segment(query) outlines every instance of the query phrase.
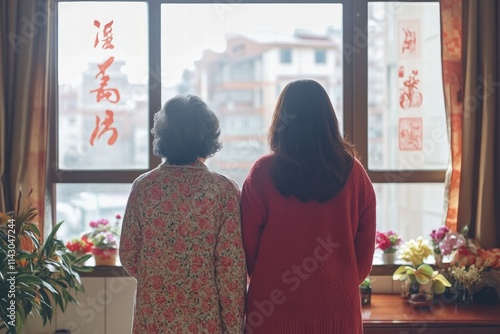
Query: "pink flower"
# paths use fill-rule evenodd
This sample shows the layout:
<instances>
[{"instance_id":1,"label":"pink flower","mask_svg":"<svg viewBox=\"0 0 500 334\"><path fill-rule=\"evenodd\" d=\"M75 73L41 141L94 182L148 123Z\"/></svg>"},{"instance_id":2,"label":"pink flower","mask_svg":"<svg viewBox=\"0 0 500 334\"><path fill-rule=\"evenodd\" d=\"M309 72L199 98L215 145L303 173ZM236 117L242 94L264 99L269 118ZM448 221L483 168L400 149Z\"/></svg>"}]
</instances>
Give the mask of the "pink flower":
<instances>
[{"instance_id":1,"label":"pink flower","mask_svg":"<svg viewBox=\"0 0 500 334\"><path fill-rule=\"evenodd\" d=\"M191 285L191 289L195 292L199 292L201 289L201 284L197 281L193 281Z\"/></svg>"},{"instance_id":2,"label":"pink flower","mask_svg":"<svg viewBox=\"0 0 500 334\"><path fill-rule=\"evenodd\" d=\"M388 253L392 253L396 252L397 248L401 244L402 240L396 232L390 231L384 233L377 231L376 234L376 248L381 249L383 252Z\"/></svg>"},{"instance_id":3,"label":"pink flower","mask_svg":"<svg viewBox=\"0 0 500 334\"><path fill-rule=\"evenodd\" d=\"M237 229L237 223L233 220L231 220L226 222L226 227L229 233L234 233Z\"/></svg>"},{"instance_id":4,"label":"pink flower","mask_svg":"<svg viewBox=\"0 0 500 334\"><path fill-rule=\"evenodd\" d=\"M164 220L161 218L155 218L153 222L154 226L158 229L162 229L164 228L166 224Z\"/></svg>"},{"instance_id":5,"label":"pink flower","mask_svg":"<svg viewBox=\"0 0 500 334\"><path fill-rule=\"evenodd\" d=\"M162 295L157 295L155 299L156 299L156 303L160 305L160 306L164 304L166 302L166 298Z\"/></svg>"},{"instance_id":6,"label":"pink flower","mask_svg":"<svg viewBox=\"0 0 500 334\"><path fill-rule=\"evenodd\" d=\"M466 244L465 238L463 235L452 232L449 232L443 239L440 244L440 248L443 255L447 255L451 254L454 250L460 248L461 246Z\"/></svg>"},{"instance_id":7,"label":"pink flower","mask_svg":"<svg viewBox=\"0 0 500 334\"><path fill-rule=\"evenodd\" d=\"M209 222L206 219L202 218L200 219L199 219L198 223L199 227L203 230L208 230L210 226Z\"/></svg>"},{"instance_id":8,"label":"pink flower","mask_svg":"<svg viewBox=\"0 0 500 334\"><path fill-rule=\"evenodd\" d=\"M162 277L158 275L154 275L152 278L152 287L155 289L160 289L163 285L163 279Z\"/></svg>"},{"instance_id":9,"label":"pink flower","mask_svg":"<svg viewBox=\"0 0 500 334\"><path fill-rule=\"evenodd\" d=\"M190 332L195 334L199 332L198 331L197 324L195 323L191 323L189 326L189 328Z\"/></svg>"},{"instance_id":10,"label":"pink flower","mask_svg":"<svg viewBox=\"0 0 500 334\"><path fill-rule=\"evenodd\" d=\"M153 186L151 190L151 194L153 199L156 200L160 200L162 197L163 193L161 187L157 186Z\"/></svg>"},{"instance_id":11,"label":"pink flower","mask_svg":"<svg viewBox=\"0 0 500 334\"><path fill-rule=\"evenodd\" d=\"M218 332L218 326L215 320L209 320L207 323L207 328L209 333L214 333Z\"/></svg>"},{"instance_id":12,"label":"pink flower","mask_svg":"<svg viewBox=\"0 0 500 334\"><path fill-rule=\"evenodd\" d=\"M105 226L109 224L109 220L102 218L97 221L98 225L101 225Z\"/></svg>"},{"instance_id":13,"label":"pink flower","mask_svg":"<svg viewBox=\"0 0 500 334\"><path fill-rule=\"evenodd\" d=\"M97 228L99 224L95 221L90 221L89 226L93 228Z\"/></svg>"},{"instance_id":14,"label":"pink flower","mask_svg":"<svg viewBox=\"0 0 500 334\"><path fill-rule=\"evenodd\" d=\"M186 244L182 241L177 241L175 245L174 246L174 250L177 252L182 252L186 250Z\"/></svg>"},{"instance_id":15,"label":"pink flower","mask_svg":"<svg viewBox=\"0 0 500 334\"><path fill-rule=\"evenodd\" d=\"M204 261L202 257L200 256L195 256L192 262L194 266L200 268L202 266Z\"/></svg>"},{"instance_id":16,"label":"pink flower","mask_svg":"<svg viewBox=\"0 0 500 334\"><path fill-rule=\"evenodd\" d=\"M432 240L434 244L438 244L439 242L443 240L446 235L446 234L450 232L449 228L445 226L443 226L438 229L439 230L432 230L431 234L430 235Z\"/></svg>"},{"instance_id":17,"label":"pink flower","mask_svg":"<svg viewBox=\"0 0 500 334\"><path fill-rule=\"evenodd\" d=\"M225 267L231 267L233 263L232 259L228 257L223 257L221 260L222 265Z\"/></svg>"},{"instance_id":18,"label":"pink flower","mask_svg":"<svg viewBox=\"0 0 500 334\"><path fill-rule=\"evenodd\" d=\"M173 309L171 308L167 308L164 312L163 310L163 315L167 321L172 322L175 318L175 313Z\"/></svg>"},{"instance_id":19,"label":"pink flower","mask_svg":"<svg viewBox=\"0 0 500 334\"><path fill-rule=\"evenodd\" d=\"M117 219L121 219L122 217L120 214L116 214L115 218Z\"/></svg>"},{"instance_id":20,"label":"pink flower","mask_svg":"<svg viewBox=\"0 0 500 334\"><path fill-rule=\"evenodd\" d=\"M177 271L179 265L178 261L174 260L170 260L167 265L168 269L173 272Z\"/></svg>"},{"instance_id":21,"label":"pink flower","mask_svg":"<svg viewBox=\"0 0 500 334\"><path fill-rule=\"evenodd\" d=\"M179 292L176 296L175 299L176 303L181 304L185 304L186 302L186 297L184 293L183 292Z\"/></svg>"}]
</instances>

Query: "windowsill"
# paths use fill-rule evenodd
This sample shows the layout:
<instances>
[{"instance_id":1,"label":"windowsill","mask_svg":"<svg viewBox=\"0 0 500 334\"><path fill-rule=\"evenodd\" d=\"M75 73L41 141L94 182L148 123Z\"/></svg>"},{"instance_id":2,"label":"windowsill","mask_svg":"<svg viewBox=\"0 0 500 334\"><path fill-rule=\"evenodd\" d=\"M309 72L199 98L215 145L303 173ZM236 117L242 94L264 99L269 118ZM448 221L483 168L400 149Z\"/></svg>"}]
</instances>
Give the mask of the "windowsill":
<instances>
[{"instance_id":1,"label":"windowsill","mask_svg":"<svg viewBox=\"0 0 500 334\"><path fill-rule=\"evenodd\" d=\"M102 266L92 267L95 269L91 272L86 272L80 273L80 277L128 277L130 276L121 265L117 260L117 266ZM399 266L409 264L398 260L395 264L388 264L378 263L375 259L370 276L392 276L394 272ZM93 266L94 264L93 260L89 260L86 265ZM432 266L434 264L428 263ZM89 262L92 261L92 263Z\"/></svg>"}]
</instances>

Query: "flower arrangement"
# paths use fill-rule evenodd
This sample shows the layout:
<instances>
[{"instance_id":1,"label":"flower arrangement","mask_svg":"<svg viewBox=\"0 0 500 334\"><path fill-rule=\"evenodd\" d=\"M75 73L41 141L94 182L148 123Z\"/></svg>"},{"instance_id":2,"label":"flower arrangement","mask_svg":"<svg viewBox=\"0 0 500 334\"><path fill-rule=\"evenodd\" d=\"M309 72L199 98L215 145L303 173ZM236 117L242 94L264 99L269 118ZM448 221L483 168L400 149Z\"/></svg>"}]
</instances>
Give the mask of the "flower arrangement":
<instances>
[{"instance_id":1,"label":"flower arrangement","mask_svg":"<svg viewBox=\"0 0 500 334\"><path fill-rule=\"evenodd\" d=\"M405 261L409 262L415 267L422 265L425 259L429 256L433 254L433 252L431 248L426 241L424 241L422 237L418 237L417 240L411 240L402 245L401 252L401 259Z\"/></svg>"},{"instance_id":2,"label":"flower arrangement","mask_svg":"<svg viewBox=\"0 0 500 334\"><path fill-rule=\"evenodd\" d=\"M482 249L477 241L468 237L468 228L466 225L460 233L450 231L446 234L441 243L440 247L442 254L451 256L451 263L453 266L464 267L468 267L473 265L485 269L487 268L500 269L500 249Z\"/></svg>"},{"instance_id":3,"label":"flower arrangement","mask_svg":"<svg viewBox=\"0 0 500 334\"><path fill-rule=\"evenodd\" d=\"M431 234L430 234L433 250L435 255L441 254L441 250L440 245L443 240L445 237L450 231L448 227L444 226L443 226L436 230L432 230Z\"/></svg>"},{"instance_id":4,"label":"flower arrangement","mask_svg":"<svg viewBox=\"0 0 500 334\"><path fill-rule=\"evenodd\" d=\"M92 243L92 248L95 249L105 250L110 249L117 249L119 242L119 226L121 218L121 215L118 214L115 216L116 220L114 224L110 224L109 220L103 218L96 220L90 221L89 226L91 227L91 231L84 235L84 239L85 238Z\"/></svg>"},{"instance_id":5,"label":"flower arrangement","mask_svg":"<svg viewBox=\"0 0 500 334\"><path fill-rule=\"evenodd\" d=\"M476 284L480 282L483 269L474 265L468 267L462 266L455 266L451 268L451 275L455 281L455 284L462 287L466 290L471 292L475 289Z\"/></svg>"},{"instance_id":6,"label":"flower arrangement","mask_svg":"<svg viewBox=\"0 0 500 334\"><path fill-rule=\"evenodd\" d=\"M402 240L398 234L392 231L385 232L385 233L377 231L376 234L376 248L380 249L385 253L395 253L398 249L402 241Z\"/></svg>"},{"instance_id":7,"label":"flower arrangement","mask_svg":"<svg viewBox=\"0 0 500 334\"><path fill-rule=\"evenodd\" d=\"M91 243L85 235L84 237L80 238L74 238L67 242L66 244L66 248L72 252L78 254L86 254L90 252L93 245L92 242Z\"/></svg>"},{"instance_id":8,"label":"flower arrangement","mask_svg":"<svg viewBox=\"0 0 500 334\"><path fill-rule=\"evenodd\" d=\"M421 285L425 285L432 281L432 291L437 294L442 294L445 290L446 287L451 287L451 283L447 280L445 276L436 271L430 266L426 264L422 264L416 268L409 266L401 266L394 272L393 276L393 280L405 281L408 279Z\"/></svg>"}]
</instances>

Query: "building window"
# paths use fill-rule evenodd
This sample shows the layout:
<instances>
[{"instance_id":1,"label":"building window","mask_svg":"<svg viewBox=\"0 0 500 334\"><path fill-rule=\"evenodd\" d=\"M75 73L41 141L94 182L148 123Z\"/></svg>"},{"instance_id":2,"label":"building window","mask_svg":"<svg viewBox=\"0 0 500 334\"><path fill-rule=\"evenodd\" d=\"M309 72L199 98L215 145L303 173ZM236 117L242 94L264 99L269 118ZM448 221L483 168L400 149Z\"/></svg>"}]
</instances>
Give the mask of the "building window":
<instances>
[{"instance_id":1,"label":"building window","mask_svg":"<svg viewBox=\"0 0 500 334\"><path fill-rule=\"evenodd\" d=\"M292 50L290 49L281 49L280 52L280 63L284 64L288 64L292 62Z\"/></svg>"},{"instance_id":2,"label":"building window","mask_svg":"<svg viewBox=\"0 0 500 334\"><path fill-rule=\"evenodd\" d=\"M433 74L440 72L439 3L429 1L417 3L406 1L395 2L343 0L311 6L307 3L259 3L243 1L232 5L205 3L154 1L92 1L78 2L59 0L58 5L58 66L59 80L57 120L52 125L57 137L51 161L55 161L51 178L56 200L57 221L65 220L61 233L64 240L85 231L89 221L101 217L111 219L115 213L122 213L131 183L141 174L155 167L161 161L152 154L150 129L152 116L166 100L180 93L199 95L216 111L221 123L224 148L207 162L210 168L230 176L241 186L254 160L267 152L266 132L277 97L285 85L294 79L311 78L321 83L327 90L342 127L342 131L354 144L375 186L377 197L378 230L397 230L405 240L425 235L441 223L445 170L449 157L444 107L440 77ZM294 30L311 31L300 38L294 35ZM366 40L366 47L352 49L360 40ZM331 62L331 68L313 66L312 54L316 65ZM244 123L240 131L234 126L235 118ZM258 24L247 25L254 17L260 17ZM193 25L192 20L210 24ZM276 66L291 63L295 66ZM349 79L344 83L344 72Z\"/></svg>"},{"instance_id":3,"label":"building window","mask_svg":"<svg viewBox=\"0 0 500 334\"><path fill-rule=\"evenodd\" d=\"M325 64L326 62L326 50L322 49L319 49L315 50L315 63L318 64Z\"/></svg>"}]
</instances>

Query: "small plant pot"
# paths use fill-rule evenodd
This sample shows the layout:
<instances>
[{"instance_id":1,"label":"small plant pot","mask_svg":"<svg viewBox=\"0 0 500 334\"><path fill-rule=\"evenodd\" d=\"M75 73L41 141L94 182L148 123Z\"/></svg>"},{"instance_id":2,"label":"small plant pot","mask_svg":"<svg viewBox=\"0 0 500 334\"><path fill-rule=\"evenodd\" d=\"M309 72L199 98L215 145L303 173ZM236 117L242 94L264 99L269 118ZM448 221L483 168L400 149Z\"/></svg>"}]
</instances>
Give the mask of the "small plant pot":
<instances>
[{"instance_id":1,"label":"small plant pot","mask_svg":"<svg viewBox=\"0 0 500 334\"><path fill-rule=\"evenodd\" d=\"M382 255L383 263L386 264L394 264L396 259L396 253L383 253Z\"/></svg>"},{"instance_id":2,"label":"small plant pot","mask_svg":"<svg viewBox=\"0 0 500 334\"><path fill-rule=\"evenodd\" d=\"M371 287L363 288L360 287L359 290L360 291L361 303L363 305L367 305L371 304L371 299L372 291Z\"/></svg>"},{"instance_id":3,"label":"small plant pot","mask_svg":"<svg viewBox=\"0 0 500 334\"><path fill-rule=\"evenodd\" d=\"M104 249L92 248L92 250L91 251L94 257L95 261L95 266L115 266L116 264L117 249Z\"/></svg>"}]
</instances>

